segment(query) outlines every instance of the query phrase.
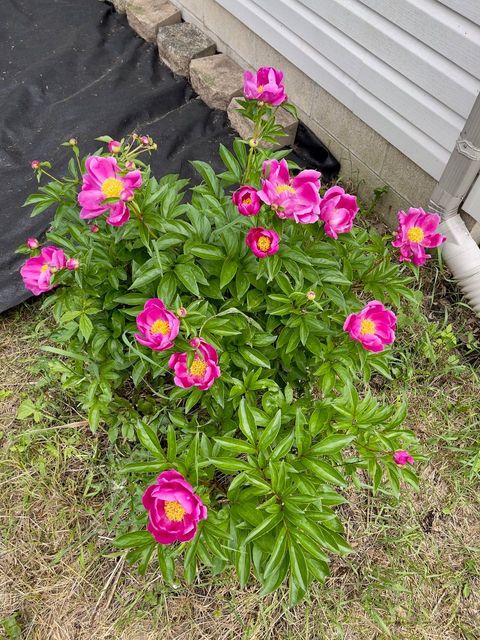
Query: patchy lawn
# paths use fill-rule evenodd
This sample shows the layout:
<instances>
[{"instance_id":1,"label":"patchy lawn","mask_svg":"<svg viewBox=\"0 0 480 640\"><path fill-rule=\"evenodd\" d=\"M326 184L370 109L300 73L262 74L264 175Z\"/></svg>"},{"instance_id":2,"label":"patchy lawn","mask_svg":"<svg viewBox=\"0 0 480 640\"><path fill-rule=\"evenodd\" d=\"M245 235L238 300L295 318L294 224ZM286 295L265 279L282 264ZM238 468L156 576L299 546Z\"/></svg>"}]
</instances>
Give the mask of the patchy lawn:
<instances>
[{"instance_id":1,"label":"patchy lawn","mask_svg":"<svg viewBox=\"0 0 480 640\"><path fill-rule=\"evenodd\" d=\"M411 309L404 316L396 350L399 355L394 381L373 380L377 392L391 398L405 394L411 406L407 424L418 433L428 460L419 464L422 489L418 495L406 487L400 501L384 496L372 499L368 489L350 494L350 502L342 508L354 554L333 561L332 574L324 586L314 587L305 603L288 610L286 592L259 599L255 585L240 591L235 581L204 576L192 585L178 584L176 589L166 588L153 568L141 578L113 553L109 541L124 507L123 478L113 467L105 434L92 435L83 416L78 414L73 401L58 388L38 387L38 363L46 325L37 303L24 305L0 317L1 348L0 427L2 458L0 473L1 561L0 619L5 629L3 637L42 640L159 640L214 640L315 639L370 640L377 638L412 640L475 640L480 630L480 490L478 479L480 465L479 321L466 309L452 284L430 266L424 274L424 315Z\"/></svg>"}]
</instances>

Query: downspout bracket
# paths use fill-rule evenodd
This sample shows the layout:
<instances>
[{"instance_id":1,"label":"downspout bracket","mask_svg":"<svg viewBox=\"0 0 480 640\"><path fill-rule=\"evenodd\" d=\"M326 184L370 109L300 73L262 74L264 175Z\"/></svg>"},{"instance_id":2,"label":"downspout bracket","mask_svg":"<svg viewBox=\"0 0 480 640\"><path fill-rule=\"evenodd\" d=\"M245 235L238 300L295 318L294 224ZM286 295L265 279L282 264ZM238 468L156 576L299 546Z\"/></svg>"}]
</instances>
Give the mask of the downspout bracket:
<instances>
[{"instance_id":1,"label":"downspout bracket","mask_svg":"<svg viewBox=\"0 0 480 640\"><path fill-rule=\"evenodd\" d=\"M480 161L480 148L474 146L470 141L465 139L459 138L457 141L456 145L458 152L473 161Z\"/></svg>"}]
</instances>

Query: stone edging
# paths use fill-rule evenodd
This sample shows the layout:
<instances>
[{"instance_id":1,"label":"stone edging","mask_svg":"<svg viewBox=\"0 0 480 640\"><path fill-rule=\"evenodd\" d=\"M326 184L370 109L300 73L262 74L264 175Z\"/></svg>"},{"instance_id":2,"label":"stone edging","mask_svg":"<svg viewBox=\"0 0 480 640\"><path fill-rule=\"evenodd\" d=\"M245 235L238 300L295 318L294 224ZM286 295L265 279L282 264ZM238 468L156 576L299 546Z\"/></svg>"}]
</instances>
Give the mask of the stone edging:
<instances>
[{"instance_id":1,"label":"stone edging","mask_svg":"<svg viewBox=\"0 0 480 640\"><path fill-rule=\"evenodd\" d=\"M236 100L243 92L243 69L225 53L217 53L215 42L195 25L182 21L182 15L179 9L168 0L110 0L118 13L126 13L128 23L137 34L148 42L157 44L160 60L176 74L189 78L194 90L209 107L226 111L232 127L243 139L249 139L253 131L253 124L240 115ZM277 121L285 129L286 135L276 147L291 146L295 139L298 124L298 120L285 110L280 108L277 112Z\"/></svg>"}]
</instances>

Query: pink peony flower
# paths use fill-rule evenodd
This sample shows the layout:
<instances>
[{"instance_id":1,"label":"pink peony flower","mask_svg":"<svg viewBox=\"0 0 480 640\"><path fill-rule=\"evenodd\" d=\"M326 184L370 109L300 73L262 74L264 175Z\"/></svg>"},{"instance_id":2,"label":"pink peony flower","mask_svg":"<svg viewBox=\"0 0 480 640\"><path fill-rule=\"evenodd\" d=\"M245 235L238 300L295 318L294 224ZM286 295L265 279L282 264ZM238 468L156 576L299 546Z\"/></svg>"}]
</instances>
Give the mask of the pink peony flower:
<instances>
[{"instance_id":1,"label":"pink peony flower","mask_svg":"<svg viewBox=\"0 0 480 640\"><path fill-rule=\"evenodd\" d=\"M69 270L74 270L78 269L80 264L78 260L79 259L71 258L66 261L66 268Z\"/></svg>"},{"instance_id":2,"label":"pink peony flower","mask_svg":"<svg viewBox=\"0 0 480 640\"><path fill-rule=\"evenodd\" d=\"M98 225L94 224L92 226L91 224L89 228L92 233L97 233L100 229Z\"/></svg>"},{"instance_id":3,"label":"pink peony flower","mask_svg":"<svg viewBox=\"0 0 480 640\"><path fill-rule=\"evenodd\" d=\"M121 142L114 140L112 140L108 143L107 148L108 146L108 151L115 154L120 152L121 148Z\"/></svg>"},{"instance_id":4,"label":"pink peony flower","mask_svg":"<svg viewBox=\"0 0 480 640\"><path fill-rule=\"evenodd\" d=\"M214 347L201 338L197 338L190 341L190 345L196 349L195 356L190 366L188 366L188 353L175 353L170 357L168 365L173 369L175 374L174 381L177 386L184 388L195 386L202 390L208 390L213 384L215 379L219 377L221 372L218 366L218 355Z\"/></svg>"},{"instance_id":5,"label":"pink peony flower","mask_svg":"<svg viewBox=\"0 0 480 640\"><path fill-rule=\"evenodd\" d=\"M53 246L47 246L41 249L40 255L32 257L26 260L20 271L25 287L31 291L34 295L39 295L44 292L51 290L57 285L51 285L51 279L54 273L66 267L66 259L63 250Z\"/></svg>"},{"instance_id":6,"label":"pink peony flower","mask_svg":"<svg viewBox=\"0 0 480 640\"><path fill-rule=\"evenodd\" d=\"M198 522L207 518L207 510L199 496L195 494L193 488L180 473L173 469L162 472L158 477L155 484L149 486L144 493L142 500L143 506L148 512L148 520L147 529L159 544L170 544L177 541L185 542L191 540L196 535Z\"/></svg>"},{"instance_id":7,"label":"pink peony flower","mask_svg":"<svg viewBox=\"0 0 480 640\"><path fill-rule=\"evenodd\" d=\"M163 351L171 348L179 332L180 323L175 314L166 309L164 302L158 298L151 298L145 302L144 309L136 318L136 322L139 333L135 334L135 338L139 343L156 351Z\"/></svg>"},{"instance_id":8,"label":"pink peony flower","mask_svg":"<svg viewBox=\"0 0 480 640\"><path fill-rule=\"evenodd\" d=\"M400 247L400 261L413 262L414 265L419 266L423 265L431 256L425 253L425 248L434 248L440 246L447 238L441 234L436 232L440 221L440 216L433 213L428 213L420 208L410 208L406 214L403 210L398 212L399 226L396 232L396 238L392 243L393 247Z\"/></svg>"},{"instance_id":9,"label":"pink peony flower","mask_svg":"<svg viewBox=\"0 0 480 640\"><path fill-rule=\"evenodd\" d=\"M394 451L393 458L394 462L399 466L403 466L407 464L407 463L412 464L414 464L414 460L412 456L410 455L408 451L404 450L399 450L395 452Z\"/></svg>"},{"instance_id":10,"label":"pink peony flower","mask_svg":"<svg viewBox=\"0 0 480 640\"><path fill-rule=\"evenodd\" d=\"M246 243L252 251L256 257L263 258L275 254L279 248L280 236L273 230L269 230L261 227L251 228L246 237Z\"/></svg>"},{"instance_id":11,"label":"pink peony flower","mask_svg":"<svg viewBox=\"0 0 480 640\"><path fill-rule=\"evenodd\" d=\"M290 176L286 159L280 161L274 160L264 161L262 171L264 178L262 182L262 189L257 193L261 200L275 209L278 217L283 218L292 218L298 223L313 223L318 220L320 213L320 204L321 200L319 192L320 186L320 173L313 170L303 170L293 178Z\"/></svg>"},{"instance_id":12,"label":"pink peony flower","mask_svg":"<svg viewBox=\"0 0 480 640\"><path fill-rule=\"evenodd\" d=\"M320 205L320 218L325 224L325 234L337 240L338 234L350 232L353 225L353 221L359 209L355 195L346 194L342 187L334 186L326 191Z\"/></svg>"},{"instance_id":13,"label":"pink peony flower","mask_svg":"<svg viewBox=\"0 0 480 640\"><path fill-rule=\"evenodd\" d=\"M40 166L40 161L36 160L33 160L31 163L31 168L34 170L38 169Z\"/></svg>"},{"instance_id":14,"label":"pink peony flower","mask_svg":"<svg viewBox=\"0 0 480 640\"><path fill-rule=\"evenodd\" d=\"M28 238L26 242L27 247L32 250L37 248L39 247L39 243L37 239L33 238Z\"/></svg>"},{"instance_id":15,"label":"pink peony flower","mask_svg":"<svg viewBox=\"0 0 480 640\"><path fill-rule=\"evenodd\" d=\"M259 211L262 203L257 193L256 189L250 186L242 186L232 194L232 200L241 215L248 216L256 215Z\"/></svg>"},{"instance_id":16,"label":"pink peony flower","mask_svg":"<svg viewBox=\"0 0 480 640\"><path fill-rule=\"evenodd\" d=\"M392 311L386 309L382 303L378 301L370 301L364 309L357 313L351 314L347 317L343 327L344 331L347 331L352 339L361 342L364 348L370 351L377 352L383 351L385 345L393 343L395 338L396 316Z\"/></svg>"},{"instance_id":17,"label":"pink peony flower","mask_svg":"<svg viewBox=\"0 0 480 640\"><path fill-rule=\"evenodd\" d=\"M273 106L278 106L288 99L282 82L283 78L283 72L272 67L261 67L255 74L248 70L244 71L244 85L243 90L245 98L260 101L271 104Z\"/></svg>"},{"instance_id":18,"label":"pink peony flower","mask_svg":"<svg viewBox=\"0 0 480 640\"><path fill-rule=\"evenodd\" d=\"M140 171L136 170L128 173L124 176L120 174L120 168L114 157L89 156L86 161L86 168L87 172L83 177L83 184L82 189L78 195L78 201L82 208L80 214L81 219L89 219L97 217L108 211L107 223L113 226L121 226L127 222L130 216L129 210L123 201L126 196L133 195L133 190L138 189L142 183L142 177ZM108 204L102 204L106 198L114 198L119 201Z\"/></svg>"}]
</instances>

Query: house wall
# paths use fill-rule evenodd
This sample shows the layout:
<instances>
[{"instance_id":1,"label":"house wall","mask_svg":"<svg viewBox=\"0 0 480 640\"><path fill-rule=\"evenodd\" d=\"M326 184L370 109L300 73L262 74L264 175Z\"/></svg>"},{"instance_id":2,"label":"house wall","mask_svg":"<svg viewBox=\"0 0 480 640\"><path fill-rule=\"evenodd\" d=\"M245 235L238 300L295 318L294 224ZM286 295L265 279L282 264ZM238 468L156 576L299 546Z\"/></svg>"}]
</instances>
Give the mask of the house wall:
<instances>
[{"instance_id":1,"label":"house wall","mask_svg":"<svg viewBox=\"0 0 480 640\"><path fill-rule=\"evenodd\" d=\"M342 164L342 176L356 182L361 196L368 197L374 188L388 183L391 192L383 199L383 213L393 223L397 209L414 205L426 207L436 181L440 176L477 94L480 90L480 4L478 0L311 0L173 0L182 10L185 20L195 22L216 41L218 48L246 67L277 66L285 72L287 91L299 110L301 120L315 132Z\"/></svg>"}]
</instances>

